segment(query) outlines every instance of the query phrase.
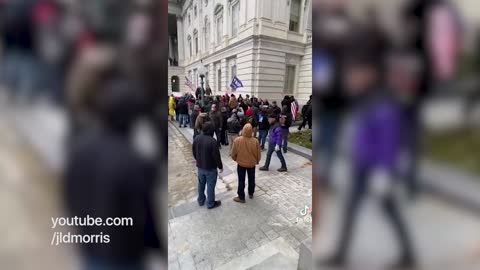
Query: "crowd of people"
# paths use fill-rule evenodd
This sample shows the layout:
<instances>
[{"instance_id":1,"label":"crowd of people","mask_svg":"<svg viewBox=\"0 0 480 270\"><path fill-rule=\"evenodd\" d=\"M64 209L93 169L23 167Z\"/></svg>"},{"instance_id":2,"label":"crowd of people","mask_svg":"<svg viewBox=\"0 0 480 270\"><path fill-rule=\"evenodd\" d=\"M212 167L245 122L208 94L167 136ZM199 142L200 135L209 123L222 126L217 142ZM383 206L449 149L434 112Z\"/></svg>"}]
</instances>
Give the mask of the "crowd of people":
<instances>
[{"instance_id":1,"label":"crowd of people","mask_svg":"<svg viewBox=\"0 0 480 270\"><path fill-rule=\"evenodd\" d=\"M172 94L169 98L169 115L171 120L177 121L180 127L191 127L194 131L194 138L202 132L202 127L205 122L212 121L215 129L214 133L217 139L218 146L228 146L232 147L233 140L240 134L242 129L246 123L250 123L253 128L253 137L260 139L262 151L264 150L269 128L268 115L274 115L277 121L281 122L283 153L287 152L289 129L293 122L297 121L299 117L299 108L298 101L292 96L285 96L279 106L276 101L269 102L268 100L254 97L247 94L245 98L240 93L237 98L235 94L219 96L206 96L202 107L202 100L190 93L186 93L184 96L176 97ZM311 98L303 107L301 111L303 120L301 124L297 129L300 130L308 125L310 130L312 127L312 107Z\"/></svg>"},{"instance_id":2,"label":"crowd of people","mask_svg":"<svg viewBox=\"0 0 480 270\"><path fill-rule=\"evenodd\" d=\"M194 131L193 153L197 162L199 183L199 191L198 204L203 205L205 201L204 189L206 185L207 189L208 208L213 208L219 206L220 202L215 200L214 190L217 176L217 169L222 171L223 167L220 154L221 146L229 146L229 156L238 163L237 171L239 180L238 195L234 200L241 203L245 203L245 178L248 173L248 190L250 198L253 198L255 183L255 170L260 161L261 151L267 150L266 163L258 169L268 172L272 155L274 151L282 164L278 172L287 172L287 165L283 154L288 152L288 143L289 129L299 116L299 105L294 96L285 96L279 106L275 100L271 102L267 100L248 95L244 98L241 94L235 95L212 96L208 94L203 100L197 95L187 93L183 96L177 98L172 94L169 98L169 116L172 121L177 121L180 128L191 127ZM307 126L312 129L312 95L309 100L301 109L303 120L298 130Z\"/></svg>"}]
</instances>

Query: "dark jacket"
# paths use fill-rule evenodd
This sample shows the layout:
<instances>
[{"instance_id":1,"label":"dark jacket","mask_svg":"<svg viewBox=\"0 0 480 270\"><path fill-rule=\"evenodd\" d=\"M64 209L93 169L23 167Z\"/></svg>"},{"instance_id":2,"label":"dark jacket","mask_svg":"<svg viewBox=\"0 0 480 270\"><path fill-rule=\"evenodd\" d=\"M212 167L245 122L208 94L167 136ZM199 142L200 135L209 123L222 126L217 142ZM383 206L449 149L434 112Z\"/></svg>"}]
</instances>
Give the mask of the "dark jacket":
<instances>
[{"instance_id":1,"label":"dark jacket","mask_svg":"<svg viewBox=\"0 0 480 270\"><path fill-rule=\"evenodd\" d=\"M217 141L213 138L214 130L213 124L208 122L204 124L203 133L195 138L192 147L192 152L197 164L197 167L206 170L223 169L223 166L219 149Z\"/></svg>"},{"instance_id":2,"label":"dark jacket","mask_svg":"<svg viewBox=\"0 0 480 270\"><path fill-rule=\"evenodd\" d=\"M210 121L214 124L215 129L222 129L223 127L223 116L221 112L217 110L215 111L210 111L209 116Z\"/></svg>"},{"instance_id":3,"label":"dark jacket","mask_svg":"<svg viewBox=\"0 0 480 270\"><path fill-rule=\"evenodd\" d=\"M268 130L270 127L270 125L268 121L268 115L269 114L261 112L263 113L260 113L259 121L259 125L258 123L259 130Z\"/></svg>"},{"instance_id":4,"label":"dark jacket","mask_svg":"<svg viewBox=\"0 0 480 270\"><path fill-rule=\"evenodd\" d=\"M238 119L239 118L232 116L234 117L230 117L227 121L227 129L228 133L232 134L236 134L238 135L242 128Z\"/></svg>"},{"instance_id":5,"label":"dark jacket","mask_svg":"<svg viewBox=\"0 0 480 270\"><path fill-rule=\"evenodd\" d=\"M277 115L278 118L278 114L279 116L281 112L281 108L277 106L270 108L270 113Z\"/></svg>"},{"instance_id":6,"label":"dark jacket","mask_svg":"<svg viewBox=\"0 0 480 270\"><path fill-rule=\"evenodd\" d=\"M182 97L181 99L180 97L177 105L178 109L178 113L181 114L188 114L188 105L186 101L186 98Z\"/></svg>"},{"instance_id":7,"label":"dark jacket","mask_svg":"<svg viewBox=\"0 0 480 270\"><path fill-rule=\"evenodd\" d=\"M286 119L285 124L281 126L284 129L289 129L291 127L292 123L292 114L289 112L288 112L283 115L286 115Z\"/></svg>"}]
</instances>

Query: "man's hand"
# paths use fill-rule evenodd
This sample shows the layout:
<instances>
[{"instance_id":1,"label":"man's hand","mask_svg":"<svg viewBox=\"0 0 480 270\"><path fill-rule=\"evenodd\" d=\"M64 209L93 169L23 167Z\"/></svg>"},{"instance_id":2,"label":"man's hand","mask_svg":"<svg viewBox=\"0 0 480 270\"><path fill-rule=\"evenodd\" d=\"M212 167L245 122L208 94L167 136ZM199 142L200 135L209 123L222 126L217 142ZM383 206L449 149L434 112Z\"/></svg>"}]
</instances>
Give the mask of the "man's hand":
<instances>
[{"instance_id":1,"label":"man's hand","mask_svg":"<svg viewBox=\"0 0 480 270\"><path fill-rule=\"evenodd\" d=\"M278 152L280 151L280 146L278 145L275 146L275 151Z\"/></svg>"}]
</instances>

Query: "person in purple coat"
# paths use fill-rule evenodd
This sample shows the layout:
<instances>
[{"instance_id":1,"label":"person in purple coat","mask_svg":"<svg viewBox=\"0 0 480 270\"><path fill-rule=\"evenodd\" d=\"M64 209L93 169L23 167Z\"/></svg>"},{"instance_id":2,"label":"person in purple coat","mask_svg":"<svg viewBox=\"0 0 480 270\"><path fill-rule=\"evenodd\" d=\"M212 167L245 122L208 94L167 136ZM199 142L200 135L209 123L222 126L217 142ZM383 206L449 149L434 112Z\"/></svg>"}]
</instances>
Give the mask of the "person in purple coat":
<instances>
[{"instance_id":1,"label":"person in purple coat","mask_svg":"<svg viewBox=\"0 0 480 270\"><path fill-rule=\"evenodd\" d=\"M380 65L377 57L370 54L358 54L349 59L345 72L345 85L349 92L354 98L356 105L353 111L353 124L352 153L351 160L353 181L348 196L341 225L340 238L336 251L333 256L323 263L329 266L342 267L346 262L347 253L352 239L352 235L361 203L369 192L378 198L385 216L394 230L400 245L401 254L398 261L394 263L390 269L411 269L415 267L416 262L410 239L400 209L395 193L396 187L400 179L397 177L399 158L404 148L402 137L405 124L403 112L399 102L380 85Z\"/></svg>"},{"instance_id":2,"label":"person in purple coat","mask_svg":"<svg viewBox=\"0 0 480 270\"><path fill-rule=\"evenodd\" d=\"M281 151L282 147L283 137L283 133L281 125L277 122L277 115L273 114L269 114L268 120L270 124L269 137L269 143L267 155L266 160L264 166L259 169L262 171L268 171L271 159L273 152L277 152L276 153L281 163L281 168L278 169L279 172L286 172L287 170L286 162Z\"/></svg>"}]
</instances>

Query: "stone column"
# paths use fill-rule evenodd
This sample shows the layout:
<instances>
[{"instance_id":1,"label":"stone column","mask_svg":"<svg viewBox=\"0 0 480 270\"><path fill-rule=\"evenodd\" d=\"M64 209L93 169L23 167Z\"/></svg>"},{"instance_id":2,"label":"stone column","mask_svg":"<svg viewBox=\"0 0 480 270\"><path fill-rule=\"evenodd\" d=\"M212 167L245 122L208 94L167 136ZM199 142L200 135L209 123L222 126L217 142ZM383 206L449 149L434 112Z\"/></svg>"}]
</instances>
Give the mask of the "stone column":
<instances>
[{"instance_id":1,"label":"stone column","mask_svg":"<svg viewBox=\"0 0 480 270\"><path fill-rule=\"evenodd\" d=\"M177 15L177 38L178 50L179 66L183 66L184 61L185 57L184 50L185 45L184 41L183 22L183 18L179 15Z\"/></svg>"}]
</instances>

